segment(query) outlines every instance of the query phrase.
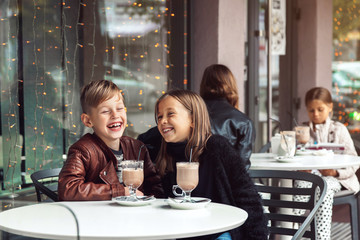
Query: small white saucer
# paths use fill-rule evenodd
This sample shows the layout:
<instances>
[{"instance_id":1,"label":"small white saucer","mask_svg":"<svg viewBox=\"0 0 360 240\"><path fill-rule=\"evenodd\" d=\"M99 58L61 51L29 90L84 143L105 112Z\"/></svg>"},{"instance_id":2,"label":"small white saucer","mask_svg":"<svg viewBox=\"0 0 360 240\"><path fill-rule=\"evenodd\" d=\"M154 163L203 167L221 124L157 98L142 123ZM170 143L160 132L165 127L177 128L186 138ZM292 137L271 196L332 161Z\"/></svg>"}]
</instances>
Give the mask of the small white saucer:
<instances>
[{"instance_id":1,"label":"small white saucer","mask_svg":"<svg viewBox=\"0 0 360 240\"><path fill-rule=\"evenodd\" d=\"M129 198L129 196L121 196L113 198L113 201L119 204L119 205L128 206L142 206L147 205L156 200L156 198L154 197L148 198L146 197L148 196L137 196L138 200L139 201L134 201ZM145 198L147 198L148 199L143 200L141 200Z\"/></svg>"},{"instance_id":2,"label":"small white saucer","mask_svg":"<svg viewBox=\"0 0 360 240\"><path fill-rule=\"evenodd\" d=\"M278 156L274 158L279 162L287 163L291 163L298 162L299 160L299 158L292 157L292 158L282 156Z\"/></svg>"},{"instance_id":3,"label":"small white saucer","mask_svg":"<svg viewBox=\"0 0 360 240\"><path fill-rule=\"evenodd\" d=\"M168 198L166 202L171 206L169 207L175 208L173 209L188 210L201 209L203 208L211 202L211 199L205 198L195 197L190 198L195 201L194 203L185 202L185 203L182 202L183 198ZM197 201L199 201L199 202L195 202Z\"/></svg>"}]
</instances>

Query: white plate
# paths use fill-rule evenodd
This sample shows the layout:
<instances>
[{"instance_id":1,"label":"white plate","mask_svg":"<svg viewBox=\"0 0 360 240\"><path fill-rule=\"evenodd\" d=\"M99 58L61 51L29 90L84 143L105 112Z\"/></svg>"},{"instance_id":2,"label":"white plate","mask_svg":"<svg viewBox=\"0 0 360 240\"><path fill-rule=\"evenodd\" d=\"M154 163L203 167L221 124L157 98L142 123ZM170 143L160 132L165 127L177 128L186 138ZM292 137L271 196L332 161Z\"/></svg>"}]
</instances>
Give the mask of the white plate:
<instances>
[{"instance_id":1,"label":"white plate","mask_svg":"<svg viewBox=\"0 0 360 240\"><path fill-rule=\"evenodd\" d=\"M188 203L182 203L183 198L169 198L168 197L167 202L172 208L184 210L190 210L199 209L203 208L211 202L211 199L205 198L196 197L192 197L193 200L196 201L200 201L202 202Z\"/></svg>"},{"instance_id":2,"label":"white plate","mask_svg":"<svg viewBox=\"0 0 360 240\"><path fill-rule=\"evenodd\" d=\"M299 160L299 158L294 158L296 157L290 158L288 158L283 156L279 156L274 158L279 162L287 163L291 163L298 162Z\"/></svg>"},{"instance_id":3,"label":"white plate","mask_svg":"<svg viewBox=\"0 0 360 240\"><path fill-rule=\"evenodd\" d=\"M148 197L146 196L140 196L136 197L140 200L137 201L129 201L129 197L127 196L118 196L120 197L113 198L113 201L121 205L126 206L142 206L147 205L156 200L156 198L154 197L144 200L142 200L140 199Z\"/></svg>"}]
</instances>

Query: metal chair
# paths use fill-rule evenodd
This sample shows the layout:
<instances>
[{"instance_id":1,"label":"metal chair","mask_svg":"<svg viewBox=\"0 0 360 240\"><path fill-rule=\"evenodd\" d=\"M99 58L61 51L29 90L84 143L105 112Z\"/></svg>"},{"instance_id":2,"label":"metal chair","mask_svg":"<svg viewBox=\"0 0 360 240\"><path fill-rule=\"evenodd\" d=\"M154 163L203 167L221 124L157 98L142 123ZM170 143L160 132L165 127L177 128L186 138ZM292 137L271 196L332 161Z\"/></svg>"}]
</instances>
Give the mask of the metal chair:
<instances>
[{"instance_id":1,"label":"metal chair","mask_svg":"<svg viewBox=\"0 0 360 240\"><path fill-rule=\"evenodd\" d=\"M354 195L354 191L344 190L335 194L333 204L334 206L339 205L348 204L350 208L350 209L351 231L353 240L357 240L360 239L359 232L359 227L360 229L359 222L359 211L358 202L359 192L355 194Z\"/></svg>"},{"instance_id":2,"label":"metal chair","mask_svg":"<svg viewBox=\"0 0 360 240\"><path fill-rule=\"evenodd\" d=\"M57 168L53 169L47 169L38 171L31 174L31 178L34 184L36 191L37 196L37 200L38 202L42 202L42 194L46 195L47 197L53 201L58 201L58 196L57 192L58 184L58 177L61 170L61 168Z\"/></svg>"},{"instance_id":3,"label":"metal chair","mask_svg":"<svg viewBox=\"0 0 360 240\"><path fill-rule=\"evenodd\" d=\"M262 146L258 152L259 153L264 153L268 152L268 151L271 147L271 142L267 142L266 144Z\"/></svg>"},{"instance_id":4,"label":"metal chair","mask_svg":"<svg viewBox=\"0 0 360 240\"><path fill-rule=\"evenodd\" d=\"M250 168L249 173L254 182L258 178L265 179L274 184L264 185L255 185L259 193L260 193L269 195L269 199L263 199L263 205L269 209L265 213L271 223L269 227L271 239L279 235L285 235L292 236L292 240L297 240L303 237L312 239L316 239L316 230L314 218L316 212L320 206L325 196L326 190L326 182L320 177L306 172L290 171L266 170L251 170ZM297 188L280 186L283 180L291 180L289 181L300 180L307 181L312 183L312 188ZM309 196L309 202L296 202L292 201L292 196L299 195ZM292 209L303 209L310 213L300 216L292 214ZM290 228L283 225L284 223L292 223ZM295 224L301 225L297 230L293 228ZM319 191L319 197L316 201L316 192Z\"/></svg>"}]
</instances>

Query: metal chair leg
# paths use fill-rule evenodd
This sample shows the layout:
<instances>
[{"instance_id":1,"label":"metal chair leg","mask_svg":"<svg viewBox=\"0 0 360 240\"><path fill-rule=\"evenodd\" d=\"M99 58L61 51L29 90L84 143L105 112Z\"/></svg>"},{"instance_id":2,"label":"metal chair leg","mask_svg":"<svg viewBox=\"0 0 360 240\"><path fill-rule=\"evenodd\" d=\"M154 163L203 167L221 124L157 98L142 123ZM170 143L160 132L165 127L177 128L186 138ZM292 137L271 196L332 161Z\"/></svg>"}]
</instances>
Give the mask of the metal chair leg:
<instances>
[{"instance_id":1,"label":"metal chair leg","mask_svg":"<svg viewBox=\"0 0 360 240\"><path fill-rule=\"evenodd\" d=\"M357 198L354 198L354 199L350 201L349 206L350 206L351 220L351 225L352 239L354 240L358 240L359 238L359 222L358 203Z\"/></svg>"}]
</instances>

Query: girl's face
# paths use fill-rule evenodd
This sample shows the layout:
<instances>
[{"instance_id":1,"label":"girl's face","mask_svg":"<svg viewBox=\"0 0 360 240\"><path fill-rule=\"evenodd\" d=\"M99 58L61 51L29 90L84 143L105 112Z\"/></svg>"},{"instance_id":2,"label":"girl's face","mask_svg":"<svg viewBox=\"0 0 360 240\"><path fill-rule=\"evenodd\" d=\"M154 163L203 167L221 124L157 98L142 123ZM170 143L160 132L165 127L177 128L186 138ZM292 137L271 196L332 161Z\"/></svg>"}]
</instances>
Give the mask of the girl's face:
<instances>
[{"instance_id":1,"label":"girl's face","mask_svg":"<svg viewBox=\"0 0 360 240\"><path fill-rule=\"evenodd\" d=\"M172 96L166 96L158 105L158 113L157 117L158 121L158 128L165 141L174 143L179 142L183 142L189 139L193 126L191 117L191 113L178 101Z\"/></svg>"},{"instance_id":2,"label":"girl's face","mask_svg":"<svg viewBox=\"0 0 360 240\"><path fill-rule=\"evenodd\" d=\"M313 100L309 102L307 106L307 110L310 121L314 122L312 123L315 124L320 124L324 123L331 112L332 112L333 104L327 104L322 101L322 100Z\"/></svg>"}]
</instances>

